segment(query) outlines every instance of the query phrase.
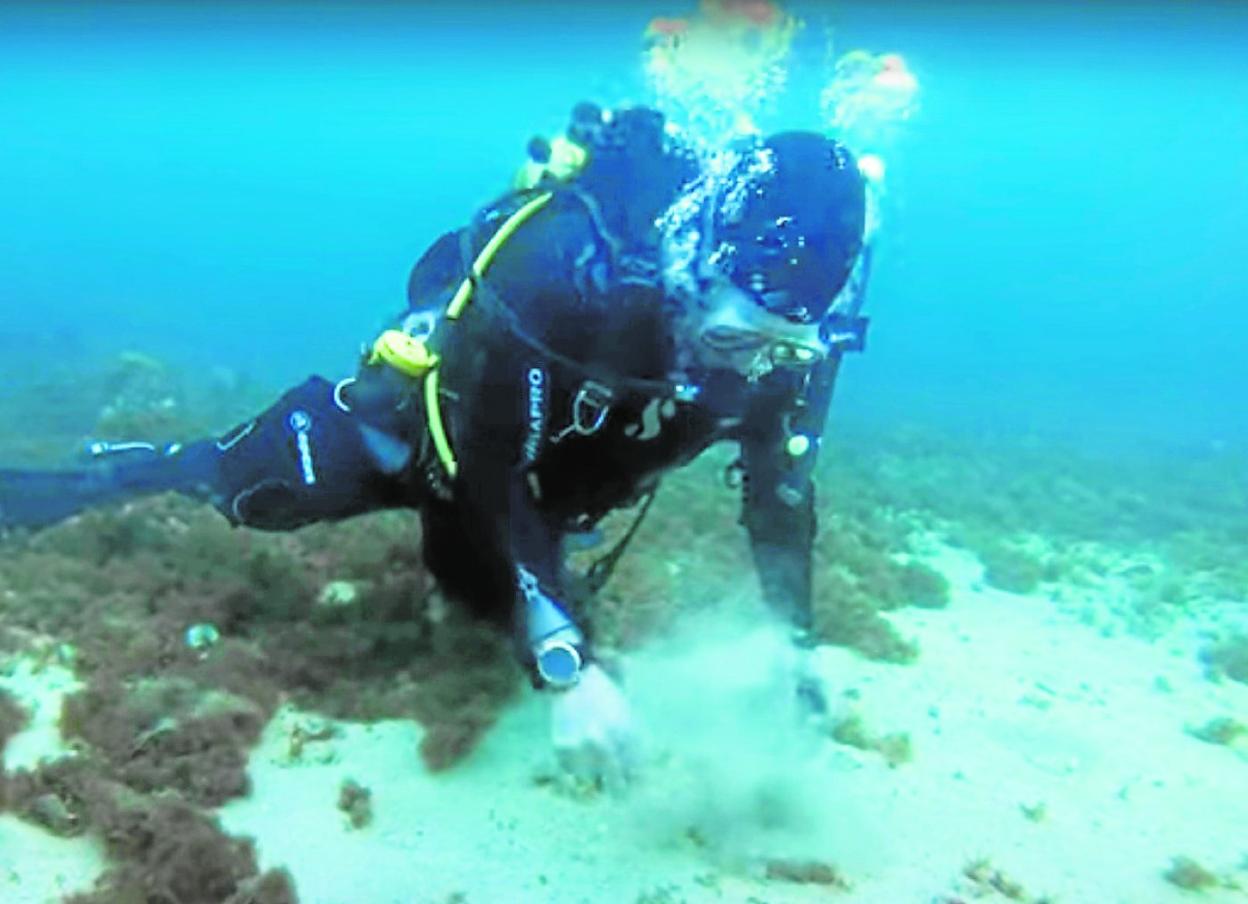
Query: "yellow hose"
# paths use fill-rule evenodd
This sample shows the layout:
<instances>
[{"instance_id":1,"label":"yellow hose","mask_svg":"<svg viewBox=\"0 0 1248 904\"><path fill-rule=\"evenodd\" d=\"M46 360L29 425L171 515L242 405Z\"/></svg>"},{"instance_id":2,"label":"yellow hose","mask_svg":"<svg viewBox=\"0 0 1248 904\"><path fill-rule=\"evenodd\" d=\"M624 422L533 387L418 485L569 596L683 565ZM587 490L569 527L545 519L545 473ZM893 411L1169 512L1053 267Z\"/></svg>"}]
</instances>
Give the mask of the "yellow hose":
<instances>
[{"instance_id":1,"label":"yellow hose","mask_svg":"<svg viewBox=\"0 0 1248 904\"><path fill-rule=\"evenodd\" d=\"M438 392L439 384L438 369L433 369L425 376L424 385L426 412L430 427L430 432L439 458L449 477L454 478L457 473L458 465L450 445L441 415Z\"/></svg>"},{"instance_id":2,"label":"yellow hose","mask_svg":"<svg viewBox=\"0 0 1248 904\"><path fill-rule=\"evenodd\" d=\"M532 199L516 211L485 245L474 261L470 275L462 282L447 308L446 317L451 320L458 319L471 299L476 281L483 277L486 270L499 249L525 221L548 203L554 195L550 192L546 192Z\"/></svg>"}]
</instances>

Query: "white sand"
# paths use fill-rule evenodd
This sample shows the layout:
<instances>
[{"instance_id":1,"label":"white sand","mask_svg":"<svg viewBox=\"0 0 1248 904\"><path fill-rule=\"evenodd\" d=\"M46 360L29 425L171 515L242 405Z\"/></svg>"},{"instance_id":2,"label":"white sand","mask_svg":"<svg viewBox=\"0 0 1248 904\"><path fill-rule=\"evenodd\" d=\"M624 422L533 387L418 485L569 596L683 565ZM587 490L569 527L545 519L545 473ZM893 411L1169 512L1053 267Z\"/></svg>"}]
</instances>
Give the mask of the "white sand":
<instances>
[{"instance_id":1,"label":"white sand","mask_svg":"<svg viewBox=\"0 0 1248 904\"><path fill-rule=\"evenodd\" d=\"M0 687L9 693L29 715L25 730L9 740L3 752L3 766L7 769L31 768L46 760L52 760L71 754L60 737L59 722L61 706L64 697L81 689L82 685L70 670L60 665L46 662L30 654L3 659L0 663Z\"/></svg>"},{"instance_id":2,"label":"white sand","mask_svg":"<svg viewBox=\"0 0 1248 904\"><path fill-rule=\"evenodd\" d=\"M836 864L855 885L838 900L867 902L926 901L971 890L959 873L969 861L982 856L1034 896L1050 894L1065 902L1168 902L1190 897L1161 879L1173 856L1190 855L1214 870L1230 873L1248 851L1248 765L1242 751L1204 744L1184 732L1185 725L1228 714L1248 722L1248 687L1206 682L1189 649L1100 636L1043 600L981 589L975 560L946 550L938 563L954 582L954 602L947 611L901 613L896 623L920 642L922 657L915 667L876 666L838 649L820 650L819 666L833 692L853 691L860 699L839 698L838 709L857 711L875 732L909 731L916 751L913 762L891 770L875 755L813 739L790 727L781 687L761 664L770 647L758 632L691 654L680 640L648 651L630 666L630 693L650 732L648 770L628 798L577 802L531 781L545 754L544 707L532 696L505 717L470 761L447 775L430 778L416 764L417 729L402 723L350 729L343 738L321 746L338 760L326 765L283 764L289 733L276 726L255 760L256 797L225 808L230 829L257 836L266 864L290 866L304 901L443 902L459 891L470 901L636 901L643 891L671 889L673 901L827 901L829 890L757 881L766 857L816 858ZM334 807L339 782L349 775L374 790L377 822L363 831L350 830ZM1204 899L1248 900L1230 891L1207 894ZM1022 806L1044 809L1039 823L1024 816Z\"/></svg>"},{"instance_id":3,"label":"white sand","mask_svg":"<svg viewBox=\"0 0 1248 904\"><path fill-rule=\"evenodd\" d=\"M8 904L37 904L58 900L67 894L88 889L104 865L102 855L96 844L86 839L60 839L6 814L0 814L0 900ZM70 671L58 665L44 664L32 657L24 656L0 661L0 687L12 694L31 716L26 729L11 740L4 750L3 765L5 769L32 768L42 762L70 755L60 736L58 722L63 697L81 687Z\"/></svg>"},{"instance_id":4,"label":"white sand","mask_svg":"<svg viewBox=\"0 0 1248 904\"><path fill-rule=\"evenodd\" d=\"M867 722L912 732L915 762L890 773L865 768L840 787L838 805L858 815L880 844L862 860L832 853L860 883L860 901L924 901L969 858L985 856L1034 895L1049 894L1065 902L1168 902L1191 897L1160 878L1174 855L1189 855L1217 872L1231 872L1248 854L1248 765L1243 750L1205 744L1185 733L1185 726L1228 715L1248 723L1248 688L1230 682L1219 686L1204 680L1191 649L1102 636L1058 613L1048 601L978 588L979 566L970 558L947 552L939 564L955 585L954 604L945 612L906 612L895 619L903 631L918 638L922 652L917 668L901 669L864 665L841 651L824 650L825 676L854 674ZM1044 805L1045 818L1037 824L1024 817L1020 806ZM1248 895L1218 892L1204 899L1248 900ZM1248 872L1236 877L1248 888Z\"/></svg>"},{"instance_id":5,"label":"white sand","mask_svg":"<svg viewBox=\"0 0 1248 904\"><path fill-rule=\"evenodd\" d=\"M448 902L601 902L669 901L927 903L976 894L960 871L981 856L1029 892L1070 902L1179 902L1193 899L1161 878L1174 855L1185 855L1248 886L1248 750L1203 744L1184 729L1220 715L1248 722L1248 686L1206 681L1193 654L1192 638L1179 633L1158 643L1102 635L1046 601L981 588L978 565L968 555L937 549L938 563L953 583L953 602L944 612L898 612L893 621L921 644L920 662L907 668L869 663L839 649L820 649L817 661L841 713L857 712L873 732L909 731L914 760L891 770L878 755L832 743L793 723L782 681L766 663L774 644L768 631L729 635L693 653L680 638L656 646L629 663L629 692L648 736L645 772L627 797L581 800L533 779L548 763L544 701L531 694L506 714L471 759L448 773L431 776L418 763L419 727L407 722L340 726L339 737L307 743L297 760L290 756L291 728L310 717L284 710L271 724L251 763L256 793L221 810L227 829L256 838L264 865L290 868L304 904ZM850 893L759 880L768 857L813 858L835 864L854 885ZM367 829L352 829L335 805L345 776L371 788L376 819ZM55 870L61 843L48 839L41 853L21 852L22 885L34 871ZM9 822L0 821L0 888L11 901L5 886L3 858L19 844ZM1215 889L1198 900L1248 902L1248 893ZM1039 822L1026 817L1023 806L1044 811Z\"/></svg>"},{"instance_id":6,"label":"white sand","mask_svg":"<svg viewBox=\"0 0 1248 904\"><path fill-rule=\"evenodd\" d=\"M103 857L95 845L82 839L60 839L8 815L0 815L0 900L8 904L51 904L72 893L88 890L103 867Z\"/></svg>"}]
</instances>

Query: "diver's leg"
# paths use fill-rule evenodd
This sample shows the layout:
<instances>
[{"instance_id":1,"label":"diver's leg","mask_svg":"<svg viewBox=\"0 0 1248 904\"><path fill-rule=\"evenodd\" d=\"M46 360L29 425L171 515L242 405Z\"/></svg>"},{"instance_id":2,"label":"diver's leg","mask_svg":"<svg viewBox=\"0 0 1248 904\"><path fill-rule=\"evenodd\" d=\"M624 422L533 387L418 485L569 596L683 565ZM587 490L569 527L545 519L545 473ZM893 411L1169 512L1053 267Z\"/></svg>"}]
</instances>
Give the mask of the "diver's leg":
<instances>
[{"instance_id":1,"label":"diver's leg","mask_svg":"<svg viewBox=\"0 0 1248 904\"><path fill-rule=\"evenodd\" d=\"M106 454L87 468L69 471L0 471L0 528L42 528L90 508L170 490L211 503L233 523L269 530L286 530L319 520L334 520L371 510L407 504L411 493L400 473L387 473L372 450L357 418L336 400L334 383L315 377L286 393L274 406L219 438L161 450L129 447L121 454Z\"/></svg>"},{"instance_id":2,"label":"diver's leg","mask_svg":"<svg viewBox=\"0 0 1248 904\"><path fill-rule=\"evenodd\" d=\"M59 471L0 469L0 529L37 529L49 526L88 509L160 492L175 491L206 498L215 473L215 451L210 440L183 447L173 446L162 451L145 444L137 444L118 452L106 452L90 465L79 469Z\"/></svg>"}]
</instances>

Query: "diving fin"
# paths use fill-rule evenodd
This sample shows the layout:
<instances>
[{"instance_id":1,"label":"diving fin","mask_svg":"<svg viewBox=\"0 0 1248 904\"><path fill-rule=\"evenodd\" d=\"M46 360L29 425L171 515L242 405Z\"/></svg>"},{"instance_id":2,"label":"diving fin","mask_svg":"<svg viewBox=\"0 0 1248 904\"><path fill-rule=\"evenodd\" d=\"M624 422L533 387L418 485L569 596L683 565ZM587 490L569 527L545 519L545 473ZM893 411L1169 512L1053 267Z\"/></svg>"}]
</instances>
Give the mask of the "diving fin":
<instances>
[{"instance_id":1,"label":"diving fin","mask_svg":"<svg viewBox=\"0 0 1248 904\"><path fill-rule=\"evenodd\" d=\"M101 472L90 470L56 471L30 471L2 469L0 473L0 529L26 528L35 529L49 526L72 516L92 506L106 503L123 494Z\"/></svg>"},{"instance_id":2,"label":"diving fin","mask_svg":"<svg viewBox=\"0 0 1248 904\"><path fill-rule=\"evenodd\" d=\"M208 498L216 476L216 463L219 453L211 441L201 441L188 446L172 445L161 451L136 444L108 448L102 453L91 450L100 460L84 468L69 470L34 470L0 469L0 529L43 528L64 520L89 508L161 492L174 491L196 498Z\"/></svg>"}]
</instances>

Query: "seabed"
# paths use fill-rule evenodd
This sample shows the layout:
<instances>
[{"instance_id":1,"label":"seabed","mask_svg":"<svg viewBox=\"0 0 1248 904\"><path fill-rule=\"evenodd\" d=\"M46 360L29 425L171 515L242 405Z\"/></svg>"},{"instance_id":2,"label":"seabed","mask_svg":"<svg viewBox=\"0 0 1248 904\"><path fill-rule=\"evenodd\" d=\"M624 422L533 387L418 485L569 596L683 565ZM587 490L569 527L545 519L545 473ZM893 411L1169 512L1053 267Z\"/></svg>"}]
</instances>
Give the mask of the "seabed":
<instances>
[{"instance_id":1,"label":"seabed","mask_svg":"<svg viewBox=\"0 0 1248 904\"><path fill-rule=\"evenodd\" d=\"M499 640L456 613L421 570L416 520L396 512L276 537L231 530L213 513L169 497L84 515L35 536L9 536L0 546L0 733L4 754L0 840L0 898L6 902L620 902L1113 902L1248 901L1248 848L1239 801L1248 800L1248 599L1237 483L1215 458L1195 464L1191 482L1148 483L1146 468L1100 468L1054 449L1044 461L939 435L863 427L828 442L817 558L817 668L831 694L827 718L802 723L790 706L778 632L762 615L732 494L718 478L731 455L718 449L669 483L595 612L637 714L643 746L637 777L625 790L570 780L556 768L547 740L545 701L526 687ZM170 419L192 403L161 384L159 363L125 361L113 421L157 396ZM32 452L10 423L7 453Z\"/></svg>"}]
</instances>

